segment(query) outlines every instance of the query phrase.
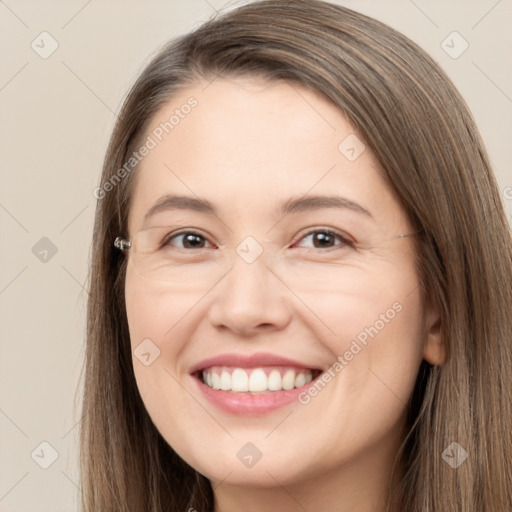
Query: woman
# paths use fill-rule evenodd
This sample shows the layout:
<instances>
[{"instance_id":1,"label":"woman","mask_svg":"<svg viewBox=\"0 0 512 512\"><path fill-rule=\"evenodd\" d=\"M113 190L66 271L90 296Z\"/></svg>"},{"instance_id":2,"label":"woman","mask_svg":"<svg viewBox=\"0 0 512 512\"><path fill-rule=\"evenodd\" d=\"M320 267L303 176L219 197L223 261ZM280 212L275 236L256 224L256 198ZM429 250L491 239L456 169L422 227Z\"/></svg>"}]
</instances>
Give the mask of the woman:
<instances>
[{"instance_id":1,"label":"woman","mask_svg":"<svg viewBox=\"0 0 512 512\"><path fill-rule=\"evenodd\" d=\"M99 186L91 274L81 459L84 511L258 511L263 510L370 511L509 511L512 505L511 419L512 261L511 236L483 144L466 105L445 74L419 47L387 26L345 8L318 1L269 0L243 6L170 43L148 65L126 98L111 140Z\"/></svg>"}]
</instances>

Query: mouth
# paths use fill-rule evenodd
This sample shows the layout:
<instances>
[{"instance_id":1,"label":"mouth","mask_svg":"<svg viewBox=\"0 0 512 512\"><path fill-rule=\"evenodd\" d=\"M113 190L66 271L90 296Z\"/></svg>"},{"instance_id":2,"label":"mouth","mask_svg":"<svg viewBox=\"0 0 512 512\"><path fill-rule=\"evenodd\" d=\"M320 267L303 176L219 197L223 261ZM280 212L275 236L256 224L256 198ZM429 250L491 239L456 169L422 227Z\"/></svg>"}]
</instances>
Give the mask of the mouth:
<instances>
[{"instance_id":1,"label":"mouth","mask_svg":"<svg viewBox=\"0 0 512 512\"><path fill-rule=\"evenodd\" d=\"M303 387L311 382L320 375L321 370L299 368L284 366L245 368L226 366L214 366L195 372L194 376L211 389L240 394L265 394L291 390Z\"/></svg>"},{"instance_id":2,"label":"mouth","mask_svg":"<svg viewBox=\"0 0 512 512\"><path fill-rule=\"evenodd\" d=\"M295 361L270 354L260 354L244 355L228 354L211 358L200 363L191 369L190 373L203 396L210 402L224 412L236 415L245 415L250 416L268 413L284 406L298 401L298 396L320 376L323 370Z\"/></svg>"}]
</instances>

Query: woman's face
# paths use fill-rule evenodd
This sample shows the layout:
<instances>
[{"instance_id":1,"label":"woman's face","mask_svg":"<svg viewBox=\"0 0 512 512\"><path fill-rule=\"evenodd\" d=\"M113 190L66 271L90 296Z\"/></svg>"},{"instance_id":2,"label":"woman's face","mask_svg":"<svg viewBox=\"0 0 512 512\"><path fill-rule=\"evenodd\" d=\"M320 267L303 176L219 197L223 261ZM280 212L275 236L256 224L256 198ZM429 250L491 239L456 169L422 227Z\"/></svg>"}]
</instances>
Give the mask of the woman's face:
<instances>
[{"instance_id":1,"label":"woman's face","mask_svg":"<svg viewBox=\"0 0 512 512\"><path fill-rule=\"evenodd\" d=\"M422 358L435 362L435 318L423 311L411 237L396 238L415 231L381 175L378 162L340 112L326 100L293 84L219 78L182 91L157 113L144 140L147 150L136 173L129 219L129 236L136 235L130 251L126 277L126 301L136 382L150 417L164 438L183 459L213 481L270 486L309 479L350 466L385 468L402 438L406 409ZM191 198L179 201L170 196Z\"/></svg>"}]
</instances>

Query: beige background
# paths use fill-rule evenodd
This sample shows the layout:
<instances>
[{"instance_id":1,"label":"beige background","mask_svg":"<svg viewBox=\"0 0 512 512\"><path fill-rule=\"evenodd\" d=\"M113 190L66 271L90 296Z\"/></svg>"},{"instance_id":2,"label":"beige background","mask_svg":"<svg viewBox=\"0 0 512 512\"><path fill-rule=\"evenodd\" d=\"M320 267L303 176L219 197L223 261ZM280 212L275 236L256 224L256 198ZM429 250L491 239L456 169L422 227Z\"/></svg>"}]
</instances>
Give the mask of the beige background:
<instances>
[{"instance_id":1,"label":"beige background","mask_svg":"<svg viewBox=\"0 0 512 512\"><path fill-rule=\"evenodd\" d=\"M227 5L224 0L110 1L103 0L47 2L0 0L0 33L2 52L0 72L0 140L2 183L0 190L1 255L0 288L1 340L0 367L0 512L77 510L77 443L79 408L72 409L84 353L85 283L95 202L92 192L97 184L105 148L121 100L145 63L163 42L195 27ZM512 223L512 138L512 76L510 62L512 51L512 4L510 0L449 1L405 0L339 1L390 24L424 47L447 71L471 107L491 155L507 212ZM470 44L467 50L454 60L440 45L455 30ZM31 48L32 40L40 52L51 49L49 36L37 37L45 30L58 42L58 49L45 60ZM52 449L39 443L46 441L58 452L58 457L46 470L39 466L52 462ZM447 39L452 52L462 49L462 39ZM53 255L48 241L39 241L46 236L58 251Z\"/></svg>"}]
</instances>

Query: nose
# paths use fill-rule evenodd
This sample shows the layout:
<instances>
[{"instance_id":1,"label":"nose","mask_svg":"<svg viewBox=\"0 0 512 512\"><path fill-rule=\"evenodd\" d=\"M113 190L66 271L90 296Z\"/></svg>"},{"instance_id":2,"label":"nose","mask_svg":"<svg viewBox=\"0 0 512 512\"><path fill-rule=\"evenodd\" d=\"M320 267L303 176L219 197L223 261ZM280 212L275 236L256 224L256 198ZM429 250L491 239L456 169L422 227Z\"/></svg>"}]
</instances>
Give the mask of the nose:
<instances>
[{"instance_id":1,"label":"nose","mask_svg":"<svg viewBox=\"0 0 512 512\"><path fill-rule=\"evenodd\" d=\"M290 292L285 285L266 264L266 260L261 257L249 264L240 257L235 257L231 269L215 288L215 294L210 306L208 315L210 323L217 329L228 330L241 336L248 337L286 328L291 319Z\"/></svg>"}]
</instances>

